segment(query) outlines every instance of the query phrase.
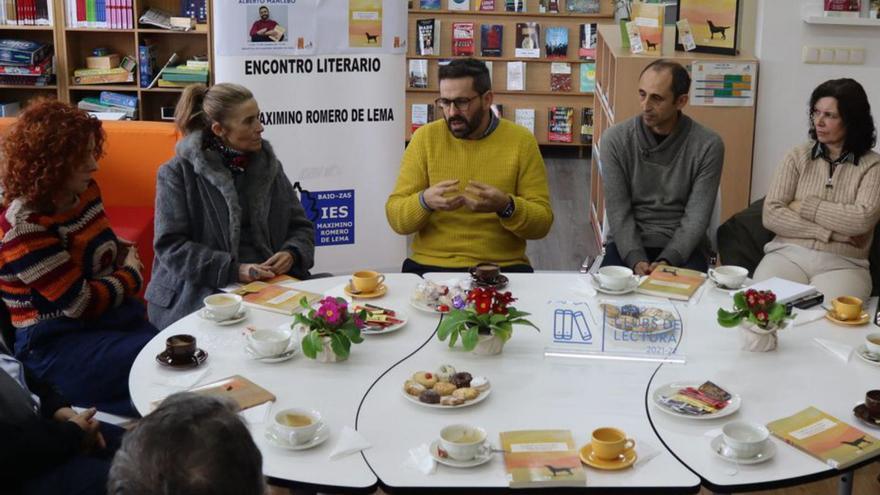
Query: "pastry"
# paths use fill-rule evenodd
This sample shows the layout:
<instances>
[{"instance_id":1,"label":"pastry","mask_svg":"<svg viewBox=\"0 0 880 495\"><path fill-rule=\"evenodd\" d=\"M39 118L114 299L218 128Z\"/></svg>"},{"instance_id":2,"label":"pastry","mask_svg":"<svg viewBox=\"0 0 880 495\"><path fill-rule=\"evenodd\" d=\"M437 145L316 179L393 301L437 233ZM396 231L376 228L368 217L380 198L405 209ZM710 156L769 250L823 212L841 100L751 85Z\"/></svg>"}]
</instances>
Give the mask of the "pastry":
<instances>
[{"instance_id":1,"label":"pastry","mask_svg":"<svg viewBox=\"0 0 880 495\"><path fill-rule=\"evenodd\" d=\"M473 388L466 387L464 388L460 388L455 390L452 394L453 398L454 397L460 398L464 400L471 400L476 399L479 395L479 391Z\"/></svg>"},{"instance_id":2,"label":"pastry","mask_svg":"<svg viewBox=\"0 0 880 495\"><path fill-rule=\"evenodd\" d=\"M431 389L438 393L441 397L450 395L455 391L457 387L451 383L447 382L439 382Z\"/></svg>"},{"instance_id":3,"label":"pastry","mask_svg":"<svg viewBox=\"0 0 880 495\"><path fill-rule=\"evenodd\" d=\"M420 394L426 390L426 387L422 385L411 380L407 380L404 385L404 389L407 394L418 397Z\"/></svg>"},{"instance_id":4,"label":"pastry","mask_svg":"<svg viewBox=\"0 0 880 495\"><path fill-rule=\"evenodd\" d=\"M489 389L490 386L488 381L485 377L481 376L473 377L470 383L470 387L475 389L482 393Z\"/></svg>"},{"instance_id":5,"label":"pastry","mask_svg":"<svg viewBox=\"0 0 880 495\"><path fill-rule=\"evenodd\" d=\"M464 400L460 398L456 397L452 395L441 397L440 401L441 405L448 406L455 406L463 404Z\"/></svg>"},{"instance_id":6,"label":"pastry","mask_svg":"<svg viewBox=\"0 0 880 495\"><path fill-rule=\"evenodd\" d=\"M424 390L419 396L419 401L430 404L436 404L440 403L441 397L436 391L432 390Z\"/></svg>"},{"instance_id":7,"label":"pastry","mask_svg":"<svg viewBox=\"0 0 880 495\"><path fill-rule=\"evenodd\" d=\"M472 374L465 372L458 372L453 375L452 379L452 383L458 388L469 387L472 379Z\"/></svg>"},{"instance_id":8,"label":"pastry","mask_svg":"<svg viewBox=\"0 0 880 495\"><path fill-rule=\"evenodd\" d=\"M446 364L439 367L436 374L437 378L440 382L450 382L452 377L456 372L455 368L451 365Z\"/></svg>"},{"instance_id":9,"label":"pastry","mask_svg":"<svg viewBox=\"0 0 880 495\"><path fill-rule=\"evenodd\" d=\"M420 371L413 375L413 380L427 388L431 388L437 383L437 379L435 375L429 372L424 371Z\"/></svg>"}]
</instances>

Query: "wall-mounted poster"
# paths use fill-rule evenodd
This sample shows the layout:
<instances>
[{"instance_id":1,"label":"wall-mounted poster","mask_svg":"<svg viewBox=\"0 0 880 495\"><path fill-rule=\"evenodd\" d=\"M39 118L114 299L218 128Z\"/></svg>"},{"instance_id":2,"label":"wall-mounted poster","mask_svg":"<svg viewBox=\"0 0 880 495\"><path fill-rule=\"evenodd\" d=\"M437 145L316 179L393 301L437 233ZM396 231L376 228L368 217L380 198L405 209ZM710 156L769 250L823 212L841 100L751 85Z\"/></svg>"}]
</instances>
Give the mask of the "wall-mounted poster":
<instances>
[{"instance_id":1,"label":"wall-mounted poster","mask_svg":"<svg viewBox=\"0 0 880 495\"><path fill-rule=\"evenodd\" d=\"M739 5L739 0L679 0L677 5L678 19L687 19L691 28L696 47L693 51L731 55L736 55L737 24ZM680 35L676 33L676 50L685 51L680 42Z\"/></svg>"}]
</instances>

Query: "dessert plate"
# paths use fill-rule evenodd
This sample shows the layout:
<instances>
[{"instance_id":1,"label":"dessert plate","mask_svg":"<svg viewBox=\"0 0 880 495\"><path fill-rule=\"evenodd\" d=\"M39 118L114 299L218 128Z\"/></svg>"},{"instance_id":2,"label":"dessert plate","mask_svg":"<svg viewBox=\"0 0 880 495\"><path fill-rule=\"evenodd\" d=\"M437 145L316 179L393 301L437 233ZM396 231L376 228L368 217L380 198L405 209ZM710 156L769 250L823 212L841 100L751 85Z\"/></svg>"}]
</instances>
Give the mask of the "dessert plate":
<instances>
[{"instance_id":1,"label":"dessert plate","mask_svg":"<svg viewBox=\"0 0 880 495\"><path fill-rule=\"evenodd\" d=\"M670 397L675 395L681 389L691 387L696 388L700 387L701 383L693 382L673 382L657 388L652 394L653 401L657 408L666 413L675 416L683 418L701 420L715 419L725 417L731 415L740 408L742 400L738 394L732 393L728 388L718 385L729 393L731 397L727 402L727 406L722 409L710 414L698 415L687 414L674 409L663 403L662 397Z\"/></svg>"}]
</instances>

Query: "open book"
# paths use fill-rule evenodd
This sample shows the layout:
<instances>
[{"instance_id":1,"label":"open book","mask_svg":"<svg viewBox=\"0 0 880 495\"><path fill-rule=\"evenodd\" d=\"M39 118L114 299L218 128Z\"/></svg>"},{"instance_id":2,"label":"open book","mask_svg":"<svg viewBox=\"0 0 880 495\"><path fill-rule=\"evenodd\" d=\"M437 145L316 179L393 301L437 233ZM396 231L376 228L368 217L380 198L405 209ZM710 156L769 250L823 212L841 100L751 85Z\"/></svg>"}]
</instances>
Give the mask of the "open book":
<instances>
[{"instance_id":1,"label":"open book","mask_svg":"<svg viewBox=\"0 0 880 495\"><path fill-rule=\"evenodd\" d=\"M813 407L809 407L791 416L771 422L767 426L772 433L789 444L823 461L833 468L842 469L872 457L880 455L880 440Z\"/></svg>"},{"instance_id":2,"label":"open book","mask_svg":"<svg viewBox=\"0 0 880 495\"><path fill-rule=\"evenodd\" d=\"M647 277L640 283L637 292L644 294L678 300L689 300L705 281L707 275L701 272L684 268L660 265Z\"/></svg>"},{"instance_id":3,"label":"open book","mask_svg":"<svg viewBox=\"0 0 880 495\"><path fill-rule=\"evenodd\" d=\"M288 315L292 315L304 309L299 302L304 296L310 305L321 299L323 295L297 289L283 284L288 280L277 277L266 282L256 281L239 287L231 292L242 296L243 302L247 305L260 309L266 310ZM287 277L291 281L296 280L291 277Z\"/></svg>"},{"instance_id":4,"label":"open book","mask_svg":"<svg viewBox=\"0 0 880 495\"><path fill-rule=\"evenodd\" d=\"M586 477L571 432L567 430L521 430L500 433L500 438L510 488L553 487L562 487L567 486L586 487Z\"/></svg>"},{"instance_id":5,"label":"open book","mask_svg":"<svg viewBox=\"0 0 880 495\"><path fill-rule=\"evenodd\" d=\"M238 406L240 411L246 409L262 404L266 402L275 401L276 397L272 393L253 382L239 375L235 375L188 390L192 392L215 397L225 397L234 401ZM151 405L154 410L164 399L153 402Z\"/></svg>"}]
</instances>

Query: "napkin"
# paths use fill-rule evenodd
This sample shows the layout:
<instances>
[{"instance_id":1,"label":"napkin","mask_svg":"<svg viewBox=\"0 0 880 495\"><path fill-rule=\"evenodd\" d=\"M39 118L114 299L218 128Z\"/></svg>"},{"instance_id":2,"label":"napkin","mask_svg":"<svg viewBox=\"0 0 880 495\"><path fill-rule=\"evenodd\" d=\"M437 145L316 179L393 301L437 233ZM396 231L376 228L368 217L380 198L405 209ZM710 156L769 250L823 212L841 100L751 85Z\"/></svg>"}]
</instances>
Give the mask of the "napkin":
<instances>
[{"instance_id":1,"label":"napkin","mask_svg":"<svg viewBox=\"0 0 880 495\"><path fill-rule=\"evenodd\" d=\"M191 371L185 372L175 371L167 373L163 373L154 380L157 384L181 390L190 389L200 382L206 375L209 371L209 367L204 365Z\"/></svg>"},{"instance_id":2,"label":"napkin","mask_svg":"<svg viewBox=\"0 0 880 495\"><path fill-rule=\"evenodd\" d=\"M654 444L638 439L636 446L636 450L638 456L634 466L640 466L644 464L661 453L661 450Z\"/></svg>"},{"instance_id":3,"label":"napkin","mask_svg":"<svg viewBox=\"0 0 880 495\"><path fill-rule=\"evenodd\" d=\"M426 442L409 450L409 454L404 464L406 466L417 470L423 474L428 475L435 474L437 467L437 463L431 455L429 450L429 446Z\"/></svg>"},{"instance_id":4,"label":"napkin","mask_svg":"<svg viewBox=\"0 0 880 495\"><path fill-rule=\"evenodd\" d=\"M358 432L349 426L345 426L343 429L335 446L329 457L331 459L335 459L370 448L371 444Z\"/></svg>"},{"instance_id":5,"label":"napkin","mask_svg":"<svg viewBox=\"0 0 880 495\"><path fill-rule=\"evenodd\" d=\"M270 401L241 411L239 415L245 419L251 425L264 423L274 402Z\"/></svg>"},{"instance_id":6,"label":"napkin","mask_svg":"<svg viewBox=\"0 0 880 495\"><path fill-rule=\"evenodd\" d=\"M597 295L597 291L593 288L586 278L592 276L588 274L585 278L577 275L575 285L570 288L577 294L582 295L588 297L594 297Z\"/></svg>"},{"instance_id":7,"label":"napkin","mask_svg":"<svg viewBox=\"0 0 880 495\"><path fill-rule=\"evenodd\" d=\"M848 345L826 339L814 338L815 342L834 356L840 359L845 363L848 362L850 356L853 350L853 347Z\"/></svg>"},{"instance_id":8,"label":"napkin","mask_svg":"<svg viewBox=\"0 0 880 495\"><path fill-rule=\"evenodd\" d=\"M800 326L824 318L827 313L825 309L799 309L795 311L795 317L792 326Z\"/></svg>"}]
</instances>

